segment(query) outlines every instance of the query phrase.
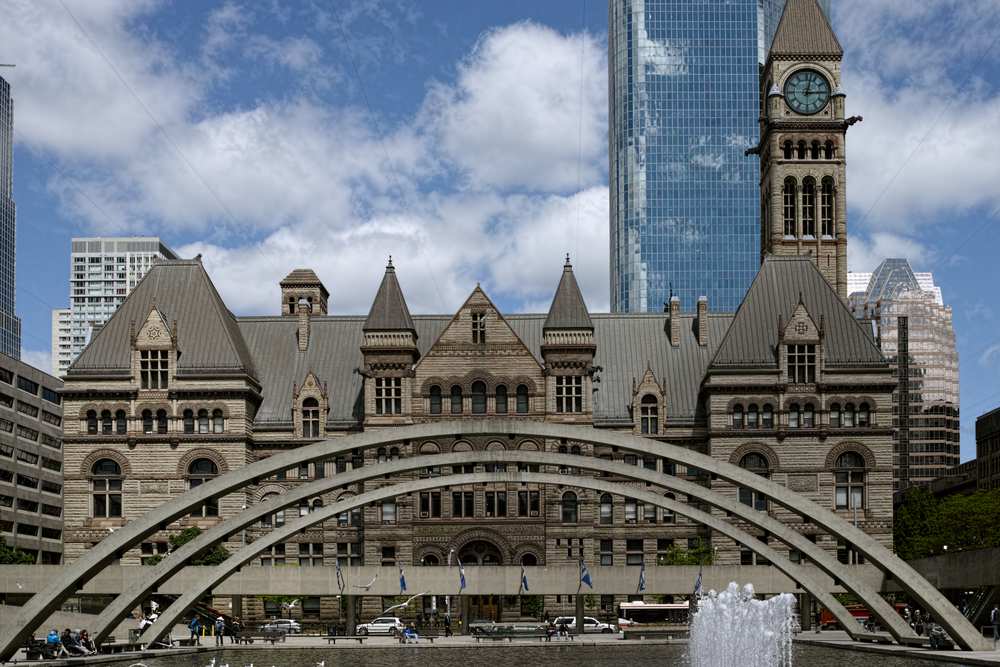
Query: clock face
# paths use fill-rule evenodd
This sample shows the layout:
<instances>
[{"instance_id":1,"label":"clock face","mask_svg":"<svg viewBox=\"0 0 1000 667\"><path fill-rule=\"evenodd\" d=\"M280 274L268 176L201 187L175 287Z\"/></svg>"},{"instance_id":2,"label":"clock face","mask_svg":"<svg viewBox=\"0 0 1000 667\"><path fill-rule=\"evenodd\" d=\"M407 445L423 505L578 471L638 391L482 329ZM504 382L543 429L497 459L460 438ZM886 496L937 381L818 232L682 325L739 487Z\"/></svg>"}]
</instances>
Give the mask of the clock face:
<instances>
[{"instance_id":1,"label":"clock face","mask_svg":"<svg viewBox=\"0 0 1000 667\"><path fill-rule=\"evenodd\" d=\"M797 71L786 80L784 88L784 96L790 108L800 114L814 114L822 110L826 105L830 97L830 85L826 78L815 70L806 69Z\"/></svg>"}]
</instances>

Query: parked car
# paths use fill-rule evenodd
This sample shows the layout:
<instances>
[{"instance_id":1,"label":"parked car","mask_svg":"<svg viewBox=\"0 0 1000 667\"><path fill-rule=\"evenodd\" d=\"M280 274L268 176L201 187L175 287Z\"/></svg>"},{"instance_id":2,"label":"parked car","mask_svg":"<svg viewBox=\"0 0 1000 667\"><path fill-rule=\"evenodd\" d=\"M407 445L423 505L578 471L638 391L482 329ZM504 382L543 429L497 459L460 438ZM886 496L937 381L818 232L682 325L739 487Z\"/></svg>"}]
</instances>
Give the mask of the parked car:
<instances>
[{"instance_id":1,"label":"parked car","mask_svg":"<svg viewBox=\"0 0 1000 667\"><path fill-rule=\"evenodd\" d=\"M378 617L369 623L357 625L355 632L358 635L380 634L391 635L396 635L402 632L405 626L399 617Z\"/></svg>"},{"instance_id":2,"label":"parked car","mask_svg":"<svg viewBox=\"0 0 1000 667\"><path fill-rule=\"evenodd\" d=\"M302 632L301 624L297 621L292 619L277 619L265 623L261 628L262 631L269 632L278 631L287 634L297 634Z\"/></svg>"},{"instance_id":3,"label":"parked car","mask_svg":"<svg viewBox=\"0 0 1000 667\"><path fill-rule=\"evenodd\" d=\"M592 617L584 617L584 633L612 633L618 631L614 625L602 622ZM554 624L557 628L564 623L571 632L576 632L576 621L575 617L564 616L555 618Z\"/></svg>"}]
</instances>

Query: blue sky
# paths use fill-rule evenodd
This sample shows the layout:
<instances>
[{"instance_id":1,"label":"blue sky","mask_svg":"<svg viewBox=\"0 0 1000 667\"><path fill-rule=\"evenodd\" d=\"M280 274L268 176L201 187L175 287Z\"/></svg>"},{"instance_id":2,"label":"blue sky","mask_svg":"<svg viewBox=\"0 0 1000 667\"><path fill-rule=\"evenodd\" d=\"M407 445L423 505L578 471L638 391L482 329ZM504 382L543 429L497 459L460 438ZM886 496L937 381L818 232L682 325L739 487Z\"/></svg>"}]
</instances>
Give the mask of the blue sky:
<instances>
[{"instance_id":1,"label":"blue sky","mask_svg":"<svg viewBox=\"0 0 1000 667\"><path fill-rule=\"evenodd\" d=\"M413 311L454 311L477 281L507 310L545 310L558 279L564 253L571 252L590 308L608 309L606 3L577 1L359 0L352 2L170 2L149 0L9 0L0 23L0 61L19 65L4 72L15 93L15 197L18 207L18 310L23 318L25 358L47 368L51 308L67 304L69 237L93 234L156 234L184 255L201 254L229 306L240 313L276 313L278 280L294 266L313 266L330 288L332 311L365 312L388 254L392 254ZM974 455L974 416L1000 404L1000 315L997 302L1000 187L1000 44L1000 0L895 0L833 0L833 22L846 51L843 73L849 113L865 116L848 136L849 261L854 270L871 270L883 256L908 256L916 270L933 271L953 311L961 359L963 459Z\"/></svg>"}]
</instances>

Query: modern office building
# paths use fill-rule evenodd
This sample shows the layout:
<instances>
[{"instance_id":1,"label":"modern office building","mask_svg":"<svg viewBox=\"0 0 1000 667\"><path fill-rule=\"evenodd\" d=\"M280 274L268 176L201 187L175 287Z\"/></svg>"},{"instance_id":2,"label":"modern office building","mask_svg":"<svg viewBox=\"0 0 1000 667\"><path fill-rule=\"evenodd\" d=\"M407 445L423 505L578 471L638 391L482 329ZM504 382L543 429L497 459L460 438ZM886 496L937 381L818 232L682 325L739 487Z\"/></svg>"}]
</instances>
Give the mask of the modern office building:
<instances>
[{"instance_id":1,"label":"modern office building","mask_svg":"<svg viewBox=\"0 0 1000 667\"><path fill-rule=\"evenodd\" d=\"M52 373L61 377L89 342L94 329L103 325L121 304L157 259L177 259L176 254L156 237L98 237L98 238L73 238L70 265L70 308L53 310L52 321Z\"/></svg>"},{"instance_id":2,"label":"modern office building","mask_svg":"<svg viewBox=\"0 0 1000 667\"><path fill-rule=\"evenodd\" d=\"M999 407L978 417L976 421L976 456L978 488L983 489L995 489L1000 488L1000 407Z\"/></svg>"},{"instance_id":3,"label":"modern office building","mask_svg":"<svg viewBox=\"0 0 1000 667\"><path fill-rule=\"evenodd\" d=\"M16 291L15 277L16 223L16 212L13 194L13 103L8 82L0 76L0 354L4 354L16 359L20 358L21 321L16 315L15 303Z\"/></svg>"},{"instance_id":4,"label":"modern office building","mask_svg":"<svg viewBox=\"0 0 1000 667\"><path fill-rule=\"evenodd\" d=\"M613 0L609 4L609 116L611 297L614 312L660 311L671 296L678 296L684 309L693 309L699 296L706 296L715 309L732 312L739 305L761 261L759 163L743 153L759 141L760 70L786 4L783 0Z\"/></svg>"},{"instance_id":5,"label":"modern office building","mask_svg":"<svg viewBox=\"0 0 1000 667\"><path fill-rule=\"evenodd\" d=\"M856 291L849 297L852 309L858 319L871 320L883 351L895 370L900 383L893 397L893 420L895 447L895 488L901 491L913 484L925 484L949 474L948 470L960 464L959 367L951 307L944 304L940 288L934 284L932 274L915 274L906 259L887 259L871 274L854 275L849 280L849 285L859 286L863 277L868 277L864 291Z\"/></svg>"},{"instance_id":6,"label":"modern office building","mask_svg":"<svg viewBox=\"0 0 1000 667\"><path fill-rule=\"evenodd\" d=\"M63 477L61 381L9 356L0 354L0 538L9 546L13 546L35 557L37 563L60 564L62 557L63 504Z\"/></svg>"}]
</instances>

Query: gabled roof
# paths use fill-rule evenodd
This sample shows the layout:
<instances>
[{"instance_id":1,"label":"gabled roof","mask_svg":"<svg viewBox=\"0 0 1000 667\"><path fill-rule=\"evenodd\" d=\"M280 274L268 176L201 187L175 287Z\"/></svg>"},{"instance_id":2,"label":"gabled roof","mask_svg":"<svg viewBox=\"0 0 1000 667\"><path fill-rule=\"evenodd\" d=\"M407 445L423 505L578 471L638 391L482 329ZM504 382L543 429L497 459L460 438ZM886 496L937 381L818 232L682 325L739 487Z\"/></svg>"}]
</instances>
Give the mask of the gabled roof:
<instances>
[{"instance_id":1,"label":"gabled roof","mask_svg":"<svg viewBox=\"0 0 1000 667\"><path fill-rule=\"evenodd\" d=\"M828 55L840 58L844 53L841 46L817 0L787 0L770 48L769 57L778 56L787 56Z\"/></svg>"},{"instance_id":2,"label":"gabled roof","mask_svg":"<svg viewBox=\"0 0 1000 667\"><path fill-rule=\"evenodd\" d=\"M562 275L549 310L544 326L545 329L593 329L593 324L571 266L568 255Z\"/></svg>"},{"instance_id":3,"label":"gabled roof","mask_svg":"<svg viewBox=\"0 0 1000 667\"><path fill-rule=\"evenodd\" d=\"M778 318L787 324L800 299L814 321L823 320L825 361L831 365L881 365L886 363L880 351L809 257L781 257L767 256L762 266L733 319L732 323L712 362L712 367L777 366Z\"/></svg>"},{"instance_id":4,"label":"gabled roof","mask_svg":"<svg viewBox=\"0 0 1000 667\"><path fill-rule=\"evenodd\" d=\"M381 283L363 327L364 331L380 330L385 331L396 331L400 330L415 331L413 322L390 259L388 263Z\"/></svg>"},{"instance_id":5,"label":"gabled roof","mask_svg":"<svg viewBox=\"0 0 1000 667\"><path fill-rule=\"evenodd\" d=\"M69 369L68 374L102 372L130 372L131 333L143 325L152 309L156 308L166 323L177 322L178 340L177 372L202 370L239 371L255 376L253 361L235 318L225 305L199 260L165 260L154 263L148 272Z\"/></svg>"}]
</instances>

